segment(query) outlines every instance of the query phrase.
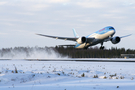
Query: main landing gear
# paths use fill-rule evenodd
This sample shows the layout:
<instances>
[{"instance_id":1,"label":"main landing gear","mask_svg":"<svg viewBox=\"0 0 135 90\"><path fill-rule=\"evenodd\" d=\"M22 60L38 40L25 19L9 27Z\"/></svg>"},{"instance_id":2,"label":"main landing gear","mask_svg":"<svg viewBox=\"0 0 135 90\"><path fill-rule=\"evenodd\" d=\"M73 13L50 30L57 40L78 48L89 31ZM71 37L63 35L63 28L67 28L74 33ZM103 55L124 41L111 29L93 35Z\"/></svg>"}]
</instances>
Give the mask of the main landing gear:
<instances>
[{"instance_id":1,"label":"main landing gear","mask_svg":"<svg viewBox=\"0 0 135 90\"><path fill-rule=\"evenodd\" d=\"M101 43L101 45L100 49L103 50L104 48L103 43Z\"/></svg>"},{"instance_id":2,"label":"main landing gear","mask_svg":"<svg viewBox=\"0 0 135 90\"><path fill-rule=\"evenodd\" d=\"M103 50L104 48L104 46L101 46L100 49Z\"/></svg>"}]
</instances>

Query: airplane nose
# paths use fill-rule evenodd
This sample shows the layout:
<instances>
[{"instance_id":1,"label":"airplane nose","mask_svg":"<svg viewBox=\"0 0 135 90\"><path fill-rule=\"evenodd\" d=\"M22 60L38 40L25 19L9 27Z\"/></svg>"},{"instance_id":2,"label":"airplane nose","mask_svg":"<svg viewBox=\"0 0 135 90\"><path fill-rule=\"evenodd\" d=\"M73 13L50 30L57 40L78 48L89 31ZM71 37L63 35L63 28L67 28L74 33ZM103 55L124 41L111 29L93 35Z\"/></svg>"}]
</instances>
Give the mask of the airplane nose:
<instances>
[{"instance_id":1,"label":"airplane nose","mask_svg":"<svg viewBox=\"0 0 135 90\"><path fill-rule=\"evenodd\" d=\"M112 28L108 28L113 31L114 34L116 32L114 27L110 27Z\"/></svg>"}]
</instances>

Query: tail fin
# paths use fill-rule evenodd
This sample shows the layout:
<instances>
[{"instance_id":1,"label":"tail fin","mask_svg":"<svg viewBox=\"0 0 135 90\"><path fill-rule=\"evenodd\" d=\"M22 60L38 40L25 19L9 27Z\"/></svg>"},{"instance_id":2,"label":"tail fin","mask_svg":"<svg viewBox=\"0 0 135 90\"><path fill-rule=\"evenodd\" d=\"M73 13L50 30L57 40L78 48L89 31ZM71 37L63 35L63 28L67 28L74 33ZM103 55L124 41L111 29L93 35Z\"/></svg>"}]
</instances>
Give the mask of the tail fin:
<instances>
[{"instance_id":1,"label":"tail fin","mask_svg":"<svg viewBox=\"0 0 135 90\"><path fill-rule=\"evenodd\" d=\"M76 32L75 29L72 29L74 34L75 38L79 38L79 36Z\"/></svg>"}]
</instances>

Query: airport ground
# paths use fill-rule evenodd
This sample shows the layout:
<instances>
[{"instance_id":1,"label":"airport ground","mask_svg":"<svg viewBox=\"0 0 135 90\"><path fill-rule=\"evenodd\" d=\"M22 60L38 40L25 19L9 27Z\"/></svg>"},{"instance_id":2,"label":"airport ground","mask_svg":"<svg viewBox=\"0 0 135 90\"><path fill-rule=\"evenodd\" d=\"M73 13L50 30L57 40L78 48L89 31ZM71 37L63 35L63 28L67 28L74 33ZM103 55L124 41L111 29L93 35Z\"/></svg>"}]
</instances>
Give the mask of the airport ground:
<instances>
[{"instance_id":1,"label":"airport ground","mask_svg":"<svg viewBox=\"0 0 135 90\"><path fill-rule=\"evenodd\" d=\"M25 90L23 89L32 90L38 90L36 89L45 90L74 90L72 89L81 90L83 89L88 90L96 90L94 89L101 90L115 90L117 89L122 90L126 90L131 89L129 90L134 90L135 86L135 63L133 62L98 62L100 61L96 62L90 61L92 62L72 61L54 61L56 60L50 61L44 61L38 60L30 61L22 59L20 60L14 59L16 60L0 60L0 89L5 90ZM133 59L130 61L134 61Z\"/></svg>"}]
</instances>

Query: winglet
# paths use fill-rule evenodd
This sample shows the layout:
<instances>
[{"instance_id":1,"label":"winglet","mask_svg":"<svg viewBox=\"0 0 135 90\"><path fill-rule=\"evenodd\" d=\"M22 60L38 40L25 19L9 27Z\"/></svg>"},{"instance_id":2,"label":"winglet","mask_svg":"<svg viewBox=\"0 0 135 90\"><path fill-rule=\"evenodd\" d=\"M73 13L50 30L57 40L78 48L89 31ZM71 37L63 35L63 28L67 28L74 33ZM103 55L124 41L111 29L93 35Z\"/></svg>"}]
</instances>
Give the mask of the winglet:
<instances>
[{"instance_id":1,"label":"winglet","mask_svg":"<svg viewBox=\"0 0 135 90\"><path fill-rule=\"evenodd\" d=\"M74 34L75 38L79 38L79 36L76 32L75 29L72 29Z\"/></svg>"}]
</instances>

